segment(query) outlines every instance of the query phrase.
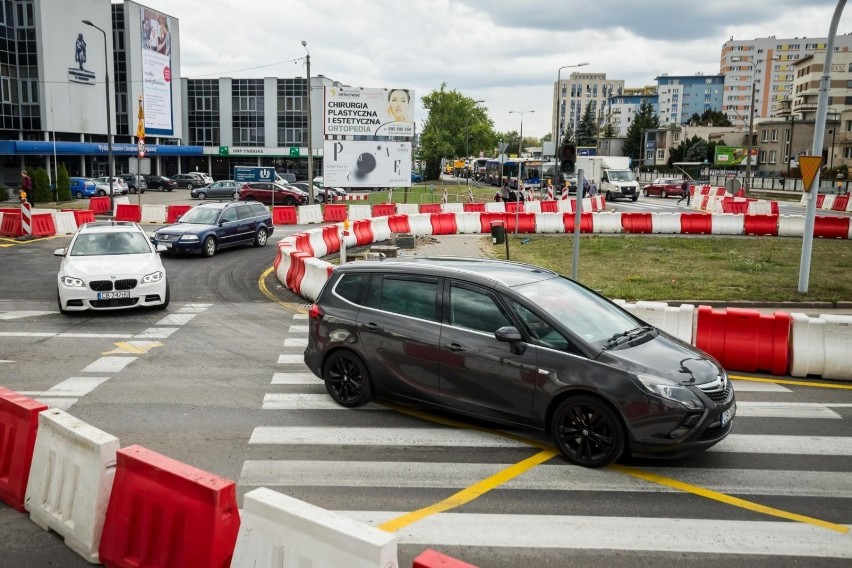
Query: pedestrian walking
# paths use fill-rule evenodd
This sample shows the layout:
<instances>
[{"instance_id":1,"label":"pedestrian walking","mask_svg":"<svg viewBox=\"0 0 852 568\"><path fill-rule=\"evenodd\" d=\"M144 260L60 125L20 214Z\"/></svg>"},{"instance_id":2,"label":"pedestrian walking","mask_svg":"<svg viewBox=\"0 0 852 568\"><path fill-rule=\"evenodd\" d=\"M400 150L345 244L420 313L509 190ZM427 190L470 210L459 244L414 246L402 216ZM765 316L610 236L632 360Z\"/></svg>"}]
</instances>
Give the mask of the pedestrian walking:
<instances>
[{"instance_id":1,"label":"pedestrian walking","mask_svg":"<svg viewBox=\"0 0 852 568\"><path fill-rule=\"evenodd\" d=\"M596 197L598 194L598 190L597 185L594 179L589 180L588 195L591 199L592 198Z\"/></svg>"},{"instance_id":2,"label":"pedestrian walking","mask_svg":"<svg viewBox=\"0 0 852 568\"><path fill-rule=\"evenodd\" d=\"M690 201L691 195L689 183L687 177L683 175L681 186L682 194L681 198L677 202L678 206L685 198L687 207L691 206L690 205Z\"/></svg>"},{"instance_id":3,"label":"pedestrian walking","mask_svg":"<svg viewBox=\"0 0 852 568\"><path fill-rule=\"evenodd\" d=\"M504 179L504 182L501 191L501 196L502 200L506 203L512 201L511 196L511 189L509 184L508 179Z\"/></svg>"},{"instance_id":4,"label":"pedestrian walking","mask_svg":"<svg viewBox=\"0 0 852 568\"><path fill-rule=\"evenodd\" d=\"M582 197L584 198L588 196L590 187L590 183L588 178L584 178L583 181Z\"/></svg>"},{"instance_id":5,"label":"pedestrian walking","mask_svg":"<svg viewBox=\"0 0 852 568\"><path fill-rule=\"evenodd\" d=\"M21 174L20 191L21 192L20 196L22 201L26 199L31 205L34 205L34 194L32 180L28 174L27 170L22 170Z\"/></svg>"}]
</instances>

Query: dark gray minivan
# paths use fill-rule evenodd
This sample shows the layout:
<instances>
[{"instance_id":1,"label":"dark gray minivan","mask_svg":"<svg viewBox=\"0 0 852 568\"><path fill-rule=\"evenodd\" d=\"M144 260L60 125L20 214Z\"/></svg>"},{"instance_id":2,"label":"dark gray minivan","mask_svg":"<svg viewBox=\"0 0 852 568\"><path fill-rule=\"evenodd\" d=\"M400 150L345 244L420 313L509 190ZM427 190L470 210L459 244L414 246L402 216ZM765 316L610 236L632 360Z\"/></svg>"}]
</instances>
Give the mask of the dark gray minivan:
<instances>
[{"instance_id":1,"label":"dark gray minivan","mask_svg":"<svg viewBox=\"0 0 852 568\"><path fill-rule=\"evenodd\" d=\"M674 457L709 448L729 435L736 409L734 392L725 372L711 356L651 326L581 284L541 267L488 259L413 257L357 262L336 267L309 312L309 338L304 361L324 381L329 395L347 408L364 404L375 396L544 431L552 436L567 461L585 467L602 467L625 455Z\"/></svg>"}]
</instances>

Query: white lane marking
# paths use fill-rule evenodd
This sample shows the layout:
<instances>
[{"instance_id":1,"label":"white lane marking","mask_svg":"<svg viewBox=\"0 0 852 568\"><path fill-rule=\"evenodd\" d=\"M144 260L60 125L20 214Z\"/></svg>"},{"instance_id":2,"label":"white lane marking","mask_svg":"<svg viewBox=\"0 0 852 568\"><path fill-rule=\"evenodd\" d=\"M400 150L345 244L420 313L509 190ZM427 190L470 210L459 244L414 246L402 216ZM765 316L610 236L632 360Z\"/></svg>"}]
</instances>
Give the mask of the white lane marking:
<instances>
[{"instance_id":1,"label":"white lane marking","mask_svg":"<svg viewBox=\"0 0 852 568\"><path fill-rule=\"evenodd\" d=\"M284 341L284 348L291 347L298 347L303 349L307 344L307 338L302 338L298 339L286 338Z\"/></svg>"},{"instance_id":2,"label":"white lane marking","mask_svg":"<svg viewBox=\"0 0 852 568\"><path fill-rule=\"evenodd\" d=\"M309 326L303 325L291 325L291 326L288 331L288 333L292 333L307 334L309 330Z\"/></svg>"},{"instance_id":3,"label":"white lane marking","mask_svg":"<svg viewBox=\"0 0 852 568\"><path fill-rule=\"evenodd\" d=\"M140 333L133 336L136 339L166 339L180 328L151 327Z\"/></svg>"},{"instance_id":4,"label":"white lane marking","mask_svg":"<svg viewBox=\"0 0 852 568\"><path fill-rule=\"evenodd\" d=\"M34 397L37 401L47 405L51 408L57 408L66 411L79 400L76 398L52 397L46 397L40 396L38 397Z\"/></svg>"},{"instance_id":5,"label":"white lane marking","mask_svg":"<svg viewBox=\"0 0 852 568\"><path fill-rule=\"evenodd\" d=\"M792 390L782 385L772 383L768 383L753 381L735 380L731 382L735 392L792 392Z\"/></svg>"},{"instance_id":6,"label":"white lane marking","mask_svg":"<svg viewBox=\"0 0 852 568\"><path fill-rule=\"evenodd\" d=\"M826 405L815 403L737 402L737 417L777 418L825 419L843 419Z\"/></svg>"},{"instance_id":7,"label":"white lane marking","mask_svg":"<svg viewBox=\"0 0 852 568\"><path fill-rule=\"evenodd\" d=\"M183 307L178 310L178 313L184 314L185 313L200 313L206 310L210 306L202 304L200 305L188 305Z\"/></svg>"},{"instance_id":8,"label":"white lane marking","mask_svg":"<svg viewBox=\"0 0 852 568\"><path fill-rule=\"evenodd\" d=\"M82 370L82 372L93 372L116 373L121 371L128 365L137 359L137 357L128 357L124 356L120 357L107 357L105 356L98 359Z\"/></svg>"},{"instance_id":9,"label":"white lane marking","mask_svg":"<svg viewBox=\"0 0 852 568\"><path fill-rule=\"evenodd\" d=\"M44 391L34 392L32 396L80 397L84 396L96 388L104 382L110 379L110 377L71 377L63 381Z\"/></svg>"},{"instance_id":10,"label":"white lane marking","mask_svg":"<svg viewBox=\"0 0 852 568\"><path fill-rule=\"evenodd\" d=\"M276 410L349 410L337 404L326 394L309 394L297 393L293 394L289 393L285 394L281 393L271 393L264 396L262 408ZM352 410L388 410L386 407L373 403L368 403Z\"/></svg>"},{"instance_id":11,"label":"white lane marking","mask_svg":"<svg viewBox=\"0 0 852 568\"><path fill-rule=\"evenodd\" d=\"M16 361L10 360L0 360L0 363L13 363Z\"/></svg>"},{"instance_id":12,"label":"white lane marking","mask_svg":"<svg viewBox=\"0 0 852 568\"><path fill-rule=\"evenodd\" d=\"M512 464L399 462L247 460L243 465L239 483L256 486L322 486L412 488L465 488L506 468ZM744 495L773 495L839 498L852 498L852 477L843 472L782 471L772 470L668 468L642 468L653 473L716 491ZM671 493L680 493L675 489L652 483L608 469L591 470L566 464L540 465L501 485L499 489L516 490Z\"/></svg>"},{"instance_id":13,"label":"white lane marking","mask_svg":"<svg viewBox=\"0 0 852 568\"><path fill-rule=\"evenodd\" d=\"M298 313L293 315L292 319L297 320L307 320L309 315L305 314Z\"/></svg>"},{"instance_id":14,"label":"white lane marking","mask_svg":"<svg viewBox=\"0 0 852 568\"><path fill-rule=\"evenodd\" d=\"M74 333L68 332L64 333L46 332L0 332L0 337L38 337L77 338L94 338L117 339L124 339L132 337L132 334L120 333Z\"/></svg>"},{"instance_id":15,"label":"white lane marking","mask_svg":"<svg viewBox=\"0 0 852 568\"><path fill-rule=\"evenodd\" d=\"M732 434L706 451L721 452L765 454L841 456L852 456L852 437L830 436L795 436L773 435L744 435Z\"/></svg>"},{"instance_id":16,"label":"white lane marking","mask_svg":"<svg viewBox=\"0 0 852 568\"><path fill-rule=\"evenodd\" d=\"M277 363L280 364L304 364L304 356L300 354L283 354L279 356Z\"/></svg>"},{"instance_id":17,"label":"white lane marking","mask_svg":"<svg viewBox=\"0 0 852 568\"><path fill-rule=\"evenodd\" d=\"M163 326L180 326L186 324L194 318L196 314L179 314L171 314L163 318L154 325L158 327Z\"/></svg>"},{"instance_id":18,"label":"white lane marking","mask_svg":"<svg viewBox=\"0 0 852 568\"><path fill-rule=\"evenodd\" d=\"M0 337L52 337L56 335L56 333L44 332L0 332Z\"/></svg>"},{"instance_id":19,"label":"white lane marking","mask_svg":"<svg viewBox=\"0 0 852 568\"><path fill-rule=\"evenodd\" d=\"M576 549L650 551L687 553L768 555L833 558L852 558L852 532L844 534L807 524L788 522L592 516L528 515L466 513L441 513L427 517L395 532L401 545L508 547L545 549ZM336 511L350 518L376 526L407 513L401 512L364 511ZM649 538L649 535L666 535L666 538Z\"/></svg>"},{"instance_id":20,"label":"white lane marking","mask_svg":"<svg viewBox=\"0 0 852 568\"><path fill-rule=\"evenodd\" d=\"M322 385L323 381L311 372L305 373L274 373L271 384L278 385L303 385L307 384L316 385Z\"/></svg>"},{"instance_id":21,"label":"white lane marking","mask_svg":"<svg viewBox=\"0 0 852 568\"><path fill-rule=\"evenodd\" d=\"M256 427L249 440L250 444L322 445L363 446L420 446L473 447L502 448L531 447L524 443L493 434L468 430L462 430L427 428L351 428L329 427Z\"/></svg>"},{"instance_id":22,"label":"white lane marking","mask_svg":"<svg viewBox=\"0 0 852 568\"><path fill-rule=\"evenodd\" d=\"M31 317L35 317L45 315L56 314L60 312L52 311L11 311L9 312L0 313L0 320L9 320L26 318Z\"/></svg>"}]
</instances>

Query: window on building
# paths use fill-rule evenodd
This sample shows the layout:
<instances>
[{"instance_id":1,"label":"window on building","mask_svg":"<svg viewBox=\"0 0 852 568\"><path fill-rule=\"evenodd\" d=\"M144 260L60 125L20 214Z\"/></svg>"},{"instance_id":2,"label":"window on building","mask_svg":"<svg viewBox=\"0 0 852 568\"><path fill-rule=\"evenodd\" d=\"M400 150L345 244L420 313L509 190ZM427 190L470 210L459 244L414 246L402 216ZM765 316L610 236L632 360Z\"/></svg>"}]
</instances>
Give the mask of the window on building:
<instances>
[{"instance_id":1,"label":"window on building","mask_svg":"<svg viewBox=\"0 0 852 568\"><path fill-rule=\"evenodd\" d=\"M778 130L776 129L772 129L771 132L771 141L775 142L778 141Z\"/></svg>"},{"instance_id":2,"label":"window on building","mask_svg":"<svg viewBox=\"0 0 852 568\"><path fill-rule=\"evenodd\" d=\"M852 132L852 120L847 120L846 123L846 131Z\"/></svg>"},{"instance_id":3,"label":"window on building","mask_svg":"<svg viewBox=\"0 0 852 568\"><path fill-rule=\"evenodd\" d=\"M768 142L768 134L769 134L768 130L763 130L762 132L762 136L761 141L764 142Z\"/></svg>"},{"instance_id":4,"label":"window on building","mask_svg":"<svg viewBox=\"0 0 852 568\"><path fill-rule=\"evenodd\" d=\"M764 149L759 152L759 162L761 163L765 163L767 158L767 153Z\"/></svg>"},{"instance_id":5,"label":"window on building","mask_svg":"<svg viewBox=\"0 0 852 568\"><path fill-rule=\"evenodd\" d=\"M769 153L769 163L771 164L775 164L776 162L777 151L775 150L770 150Z\"/></svg>"},{"instance_id":6,"label":"window on building","mask_svg":"<svg viewBox=\"0 0 852 568\"><path fill-rule=\"evenodd\" d=\"M844 147L844 158L852 158L852 147L847 147Z\"/></svg>"}]
</instances>

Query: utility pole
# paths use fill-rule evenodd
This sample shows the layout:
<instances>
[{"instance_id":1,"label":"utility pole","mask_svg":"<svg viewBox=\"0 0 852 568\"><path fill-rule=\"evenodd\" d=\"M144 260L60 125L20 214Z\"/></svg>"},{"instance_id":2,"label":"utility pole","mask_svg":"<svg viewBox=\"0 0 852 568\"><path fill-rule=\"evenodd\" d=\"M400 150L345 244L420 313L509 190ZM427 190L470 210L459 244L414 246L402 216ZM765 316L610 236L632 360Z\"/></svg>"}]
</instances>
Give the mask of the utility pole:
<instances>
[{"instance_id":1,"label":"utility pole","mask_svg":"<svg viewBox=\"0 0 852 568\"><path fill-rule=\"evenodd\" d=\"M307 144L308 148L307 167L307 174L309 187L308 198L309 205L314 205L313 164L312 125L312 86L310 64L310 54L308 50L306 41L302 39L301 44L305 48L306 52L307 97Z\"/></svg>"}]
</instances>

